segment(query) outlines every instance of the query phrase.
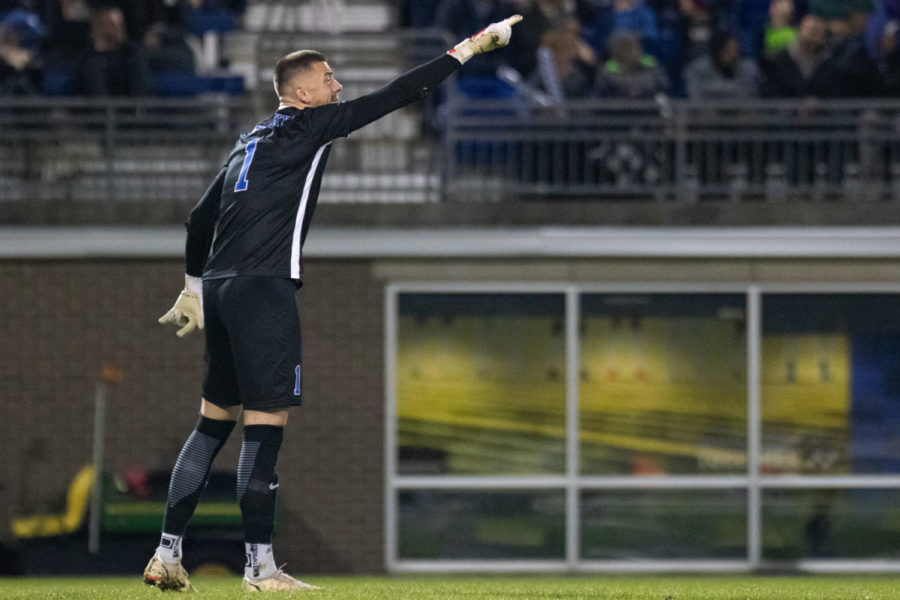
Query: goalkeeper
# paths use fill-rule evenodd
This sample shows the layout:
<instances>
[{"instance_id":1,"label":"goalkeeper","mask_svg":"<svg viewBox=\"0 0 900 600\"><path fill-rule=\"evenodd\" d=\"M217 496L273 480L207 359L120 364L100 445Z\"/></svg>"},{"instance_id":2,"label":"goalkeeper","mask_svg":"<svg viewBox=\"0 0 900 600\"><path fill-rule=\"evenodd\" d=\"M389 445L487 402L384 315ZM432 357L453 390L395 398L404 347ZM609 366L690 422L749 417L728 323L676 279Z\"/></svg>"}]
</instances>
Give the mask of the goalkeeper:
<instances>
[{"instance_id":1,"label":"goalkeeper","mask_svg":"<svg viewBox=\"0 0 900 600\"><path fill-rule=\"evenodd\" d=\"M172 473L160 543L143 574L144 583L165 590L190 589L187 571L182 566L182 536L195 508L213 461L243 412L243 439L237 471L237 497L242 514L246 555L243 589L247 591L289 591L314 587L290 577L276 566L271 544L278 479L275 469L289 407L301 404L301 336L295 294L302 282L302 249L316 204L321 180L331 142L425 96L473 56L509 44L512 25L522 19L517 14L465 40L441 56L402 75L378 91L345 103L338 100L342 88L323 54L305 49L283 56L275 66L274 85L281 104L273 115L239 138L226 163L191 212L187 226L185 288L160 323L177 325L179 338L198 328L206 331L205 371L199 419L181 451Z\"/></svg>"}]
</instances>

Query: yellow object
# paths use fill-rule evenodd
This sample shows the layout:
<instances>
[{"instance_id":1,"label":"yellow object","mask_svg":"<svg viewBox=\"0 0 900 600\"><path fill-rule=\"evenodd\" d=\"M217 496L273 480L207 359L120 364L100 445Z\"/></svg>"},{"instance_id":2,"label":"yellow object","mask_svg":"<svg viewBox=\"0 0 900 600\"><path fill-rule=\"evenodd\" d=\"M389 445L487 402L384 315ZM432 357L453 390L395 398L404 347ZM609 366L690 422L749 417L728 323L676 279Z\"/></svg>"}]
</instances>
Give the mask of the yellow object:
<instances>
[{"instance_id":1,"label":"yellow object","mask_svg":"<svg viewBox=\"0 0 900 600\"><path fill-rule=\"evenodd\" d=\"M56 514L41 514L24 517L12 518L12 526L13 534L18 538L30 538L55 536L74 532L79 529L85 517L92 487L95 481L95 468L89 464L80 469L73 479L68 489L64 513Z\"/></svg>"}]
</instances>

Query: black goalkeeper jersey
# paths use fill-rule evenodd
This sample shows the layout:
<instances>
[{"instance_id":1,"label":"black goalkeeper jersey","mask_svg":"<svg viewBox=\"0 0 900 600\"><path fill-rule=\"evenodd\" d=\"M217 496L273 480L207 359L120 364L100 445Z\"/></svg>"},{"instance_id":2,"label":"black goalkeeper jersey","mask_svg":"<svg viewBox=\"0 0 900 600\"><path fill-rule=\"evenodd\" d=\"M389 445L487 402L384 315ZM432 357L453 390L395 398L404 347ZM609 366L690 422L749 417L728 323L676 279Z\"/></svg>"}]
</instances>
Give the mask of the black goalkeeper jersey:
<instances>
[{"instance_id":1,"label":"black goalkeeper jersey","mask_svg":"<svg viewBox=\"0 0 900 600\"><path fill-rule=\"evenodd\" d=\"M302 278L302 249L315 207L331 142L401 107L420 99L457 69L461 64L450 55L444 55L399 77L380 90L351 101L300 110L293 107L282 108L240 137L224 166L192 211L187 226L188 233L186 247L187 274L208 279L232 277L240 275L290 278L300 282Z\"/></svg>"}]
</instances>

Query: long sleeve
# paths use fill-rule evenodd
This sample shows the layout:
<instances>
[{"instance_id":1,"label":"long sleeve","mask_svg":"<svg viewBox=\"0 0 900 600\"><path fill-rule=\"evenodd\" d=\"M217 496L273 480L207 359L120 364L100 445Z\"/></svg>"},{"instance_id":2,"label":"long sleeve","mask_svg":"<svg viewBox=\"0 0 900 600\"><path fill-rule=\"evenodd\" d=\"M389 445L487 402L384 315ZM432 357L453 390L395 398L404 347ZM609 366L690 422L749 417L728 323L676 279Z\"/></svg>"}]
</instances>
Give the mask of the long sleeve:
<instances>
[{"instance_id":1,"label":"long sleeve","mask_svg":"<svg viewBox=\"0 0 900 600\"><path fill-rule=\"evenodd\" d=\"M428 93L456 71L461 66L458 60L447 54L421 65L396 78L381 89L351 101L333 104L308 110L310 132L312 136L323 143L344 136L402 107L424 98Z\"/></svg>"},{"instance_id":2,"label":"long sleeve","mask_svg":"<svg viewBox=\"0 0 900 600\"><path fill-rule=\"evenodd\" d=\"M186 224L187 234L185 253L186 257L186 274L197 277L201 277L212 244L216 221L218 220L222 189L227 169L223 167L190 213L189 219Z\"/></svg>"}]
</instances>

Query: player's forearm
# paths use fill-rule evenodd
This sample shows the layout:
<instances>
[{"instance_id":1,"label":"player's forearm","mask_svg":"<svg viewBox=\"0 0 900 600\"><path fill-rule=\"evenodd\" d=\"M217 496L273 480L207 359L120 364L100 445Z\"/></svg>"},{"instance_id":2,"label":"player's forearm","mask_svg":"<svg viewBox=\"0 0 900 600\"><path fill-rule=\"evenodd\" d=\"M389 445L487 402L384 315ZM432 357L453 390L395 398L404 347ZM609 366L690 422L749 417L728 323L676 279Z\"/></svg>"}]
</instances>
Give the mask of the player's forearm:
<instances>
[{"instance_id":1,"label":"player's forearm","mask_svg":"<svg viewBox=\"0 0 900 600\"><path fill-rule=\"evenodd\" d=\"M462 66L460 62L448 55L444 54L399 76L384 87L374 92L347 103L353 112L349 121L350 131L358 129L402 107L422 99Z\"/></svg>"},{"instance_id":2,"label":"player's forearm","mask_svg":"<svg viewBox=\"0 0 900 600\"><path fill-rule=\"evenodd\" d=\"M192 210L186 224L187 234L185 251L186 261L186 274L190 276L201 277L212 243L215 225L218 218L220 200L226 171L224 167L217 176Z\"/></svg>"}]
</instances>

